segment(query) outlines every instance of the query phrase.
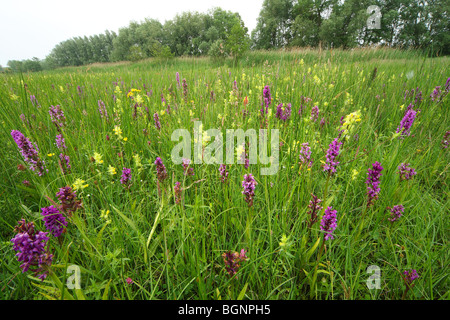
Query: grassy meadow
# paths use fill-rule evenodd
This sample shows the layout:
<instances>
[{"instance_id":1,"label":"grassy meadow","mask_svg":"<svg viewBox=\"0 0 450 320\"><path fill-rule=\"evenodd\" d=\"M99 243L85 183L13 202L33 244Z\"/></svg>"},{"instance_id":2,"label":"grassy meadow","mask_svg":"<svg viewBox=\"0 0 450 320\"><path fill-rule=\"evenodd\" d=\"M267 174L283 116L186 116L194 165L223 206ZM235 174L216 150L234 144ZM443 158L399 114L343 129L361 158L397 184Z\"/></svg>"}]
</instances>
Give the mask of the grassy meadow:
<instances>
[{"instance_id":1,"label":"grassy meadow","mask_svg":"<svg viewBox=\"0 0 450 320\"><path fill-rule=\"evenodd\" d=\"M450 57L426 58L414 52L379 49L361 49L349 51L298 50L278 52L252 51L236 65L231 61L219 62L204 58L178 58L166 61L148 60L136 63L103 64L26 74L0 74L0 139L3 147L0 158L0 299L109 299L113 300L284 299L352 300L449 299L449 147L450 101L445 86L450 74ZM222 180L220 164L190 164L188 168L172 162L171 151L178 142L170 140L173 130L184 128L193 135L194 121L202 121L203 129L268 129L279 129L279 171L273 175L260 175L261 163L226 165L228 176ZM15 228L21 219L34 223L35 232L48 232L44 251L51 256L51 264L30 260L31 268L24 273L11 240L24 230ZM321 224L328 206L336 211L335 229L329 239ZM242 181L250 172L256 181L252 203L246 202ZM330 146L335 139L341 144L335 159L335 172L325 170ZM80 286L72 289L65 284L72 274L67 268L79 266ZM377 186L366 182L377 161L383 169ZM50 229L42 210L51 206L60 218ZM12 134L15 129L31 142L23 153ZM265 86L270 88L270 102L266 113L261 111ZM277 115L277 106L282 103L284 109L291 103L291 113L281 120ZM76 194L63 200L57 195L63 187ZM395 219L392 210L397 205L403 205L403 214ZM155 162L160 157L166 169L165 179ZM237 147L236 157L245 156L248 145L244 149ZM402 163L415 170L399 174ZM371 201L367 190L380 188ZM313 195L321 200L313 211ZM304 147L310 148L307 162ZM405 274L414 270L418 277ZM203 140L203 148L211 142Z\"/></svg>"}]
</instances>

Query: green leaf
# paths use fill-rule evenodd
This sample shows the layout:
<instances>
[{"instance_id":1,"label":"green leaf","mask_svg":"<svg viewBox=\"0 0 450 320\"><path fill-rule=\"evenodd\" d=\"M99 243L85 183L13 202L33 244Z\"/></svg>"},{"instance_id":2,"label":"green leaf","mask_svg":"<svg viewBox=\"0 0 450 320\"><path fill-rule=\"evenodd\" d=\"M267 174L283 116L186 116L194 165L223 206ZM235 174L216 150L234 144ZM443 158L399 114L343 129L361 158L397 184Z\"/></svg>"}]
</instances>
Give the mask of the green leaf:
<instances>
[{"instance_id":1,"label":"green leaf","mask_svg":"<svg viewBox=\"0 0 450 320\"><path fill-rule=\"evenodd\" d=\"M135 224L132 220L127 217L120 211L114 206L111 206L121 217L139 236L139 232Z\"/></svg>"},{"instance_id":2,"label":"green leaf","mask_svg":"<svg viewBox=\"0 0 450 320\"><path fill-rule=\"evenodd\" d=\"M79 301L80 300L86 300L86 298L83 293L82 289L74 289L76 295Z\"/></svg>"},{"instance_id":3,"label":"green leaf","mask_svg":"<svg viewBox=\"0 0 450 320\"><path fill-rule=\"evenodd\" d=\"M104 292L102 296L102 300L108 300L108 297L109 289L112 279L110 279L106 286L104 290Z\"/></svg>"},{"instance_id":4,"label":"green leaf","mask_svg":"<svg viewBox=\"0 0 450 320\"><path fill-rule=\"evenodd\" d=\"M108 224L109 223L105 223L105 224L99 232L98 232L96 240L97 247L101 250L103 237L103 233L105 229Z\"/></svg>"},{"instance_id":5,"label":"green leaf","mask_svg":"<svg viewBox=\"0 0 450 320\"><path fill-rule=\"evenodd\" d=\"M306 254L306 258L307 260L308 261L312 255L316 250L320 242L321 238L322 237L319 237L313 246L313 247L310 248Z\"/></svg>"},{"instance_id":6,"label":"green leaf","mask_svg":"<svg viewBox=\"0 0 450 320\"><path fill-rule=\"evenodd\" d=\"M216 288L217 301L218 300L222 300L220 292L218 288Z\"/></svg>"},{"instance_id":7,"label":"green leaf","mask_svg":"<svg viewBox=\"0 0 450 320\"><path fill-rule=\"evenodd\" d=\"M248 281L244 286L237 298L237 300L243 300L244 297L248 286Z\"/></svg>"}]
</instances>

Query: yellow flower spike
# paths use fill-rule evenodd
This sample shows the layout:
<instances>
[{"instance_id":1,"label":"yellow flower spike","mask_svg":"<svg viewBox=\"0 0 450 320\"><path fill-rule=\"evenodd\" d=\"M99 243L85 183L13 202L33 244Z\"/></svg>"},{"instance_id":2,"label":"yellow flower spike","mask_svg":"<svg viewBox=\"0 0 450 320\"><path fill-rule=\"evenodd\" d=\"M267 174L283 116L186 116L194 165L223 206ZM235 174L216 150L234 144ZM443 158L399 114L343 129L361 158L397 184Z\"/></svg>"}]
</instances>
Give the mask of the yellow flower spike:
<instances>
[{"instance_id":1,"label":"yellow flower spike","mask_svg":"<svg viewBox=\"0 0 450 320\"><path fill-rule=\"evenodd\" d=\"M102 218L107 219L110 212L111 211L102 209L101 212L100 218Z\"/></svg>"},{"instance_id":2,"label":"yellow flower spike","mask_svg":"<svg viewBox=\"0 0 450 320\"><path fill-rule=\"evenodd\" d=\"M287 243L289 238L284 234L283 234L280 240L280 244L279 242L280 247L285 247Z\"/></svg>"},{"instance_id":3,"label":"yellow flower spike","mask_svg":"<svg viewBox=\"0 0 450 320\"><path fill-rule=\"evenodd\" d=\"M142 104L143 102L143 98L138 94L135 99L138 104Z\"/></svg>"},{"instance_id":4,"label":"yellow flower spike","mask_svg":"<svg viewBox=\"0 0 450 320\"><path fill-rule=\"evenodd\" d=\"M122 139L122 131L120 127L116 125L113 130L115 135L117 135L119 139Z\"/></svg>"},{"instance_id":5,"label":"yellow flower spike","mask_svg":"<svg viewBox=\"0 0 450 320\"><path fill-rule=\"evenodd\" d=\"M96 152L95 152L93 156L94 159L96 164L101 164L103 163L102 156L102 155Z\"/></svg>"},{"instance_id":6,"label":"yellow flower spike","mask_svg":"<svg viewBox=\"0 0 450 320\"><path fill-rule=\"evenodd\" d=\"M244 152L244 147L241 145L239 145L236 149L237 156L239 159Z\"/></svg>"},{"instance_id":7,"label":"yellow flower spike","mask_svg":"<svg viewBox=\"0 0 450 320\"><path fill-rule=\"evenodd\" d=\"M89 186L89 184L84 184L85 181L79 178L77 178L73 184L73 189L76 190L80 189L80 190L85 188Z\"/></svg>"},{"instance_id":8,"label":"yellow flower spike","mask_svg":"<svg viewBox=\"0 0 450 320\"><path fill-rule=\"evenodd\" d=\"M110 175L114 175L118 172L116 172L116 168L112 167L114 166L109 165L107 170Z\"/></svg>"}]
</instances>

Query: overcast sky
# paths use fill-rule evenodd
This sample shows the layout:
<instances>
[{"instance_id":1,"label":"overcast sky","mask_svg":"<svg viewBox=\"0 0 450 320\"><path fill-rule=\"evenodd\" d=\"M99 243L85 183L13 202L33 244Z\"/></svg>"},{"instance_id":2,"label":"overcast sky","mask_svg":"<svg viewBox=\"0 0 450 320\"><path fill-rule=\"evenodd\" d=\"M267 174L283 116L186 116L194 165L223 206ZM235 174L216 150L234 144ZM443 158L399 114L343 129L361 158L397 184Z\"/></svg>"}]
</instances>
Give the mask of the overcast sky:
<instances>
[{"instance_id":1,"label":"overcast sky","mask_svg":"<svg viewBox=\"0 0 450 320\"><path fill-rule=\"evenodd\" d=\"M118 32L119 28L127 26L131 20L141 21L147 18L154 18L163 23L174 18L176 14L188 11L206 12L213 7L220 7L225 10L239 13L250 33L256 26L256 21L262 6L263 0L162 0L158 1L150 0L79 0L75 1L57 0L1 0L0 9L0 65L5 66L9 60L21 60L36 57L42 60L48 55L55 45L62 41L79 36L87 36L102 33L106 30Z\"/></svg>"}]
</instances>

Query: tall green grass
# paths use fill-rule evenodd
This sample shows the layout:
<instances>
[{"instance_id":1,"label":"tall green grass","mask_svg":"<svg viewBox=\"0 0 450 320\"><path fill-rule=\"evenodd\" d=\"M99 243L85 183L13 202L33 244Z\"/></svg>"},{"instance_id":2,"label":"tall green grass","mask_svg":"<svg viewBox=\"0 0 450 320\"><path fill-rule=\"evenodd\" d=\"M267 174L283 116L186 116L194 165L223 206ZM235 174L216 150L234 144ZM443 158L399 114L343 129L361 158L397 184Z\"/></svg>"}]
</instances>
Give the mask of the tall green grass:
<instances>
[{"instance_id":1,"label":"tall green grass","mask_svg":"<svg viewBox=\"0 0 450 320\"><path fill-rule=\"evenodd\" d=\"M448 299L448 265L449 149L443 149L441 143L445 132L450 130L448 94L441 102L433 102L429 97L436 85L443 88L449 75L449 57L428 59L412 51L367 50L327 51L303 50L287 52L256 51L235 65L229 60L223 66L204 58L180 58L167 61L150 60L131 64L95 65L22 75L1 75L0 86L1 139L2 143L0 192L1 278L0 298L5 299L60 299L62 291L54 277L49 277L42 283L29 273L22 274L10 241L14 234L13 229L19 219L33 220L39 230L46 230L39 209L50 205L60 187L71 185L79 178L89 185L76 193L84 205L69 220L67 231L60 239L50 238L48 246L54 257L52 271L62 284L67 277L66 268L73 264L80 266L82 293L69 291L74 298L109 299L401 299L406 287L401 275L405 270L416 269L420 276L406 295L407 299ZM172 130L185 127L193 134L194 120L201 120L204 128L259 129L262 89L269 84L273 99L267 127L280 129L280 171L274 176L260 176L261 165L229 165L229 181L224 185L219 178L218 165L194 165L194 177L184 177L182 166L173 164L170 155L176 143L171 141ZM361 109L361 120L341 149L337 173L328 182L322 166L329 143L338 136L341 117ZM338 221L334 240L324 242L319 222L307 231L308 206L312 193L323 199L327 188L324 206L332 206L337 212ZM38 145L49 172L43 177L17 169L17 164L25 164L10 134L11 130L19 130ZM49 116L49 106L60 104L68 121L63 131L72 165L72 173L63 175L59 167L55 137L58 133ZM393 136L413 96L404 99L405 91L418 88L422 91L423 101L409 137L398 139ZM367 170L376 160L383 165L380 197L361 219L365 204ZM242 263L236 278L227 275L221 254L229 250L238 251L247 250L248 261ZM245 173L252 173L257 181L253 208L248 208L243 196L241 183ZM164 196L159 196L154 160L159 156L164 161L170 178L162 187ZM310 143L314 163L311 170L300 169L299 163L300 143ZM382 288L370 290L366 283L370 265L380 266ZM400 163L409 163L418 173L411 181L399 181L397 170ZM292 117L284 123L274 117L278 103L292 103ZM127 92L133 88L139 89L144 101L136 116ZM405 205L405 214L396 223L389 223L387 206ZM119 183L122 167L132 168L133 184L128 191ZM182 205L175 204L173 186L179 180L184 188ZM188 86L188 97L185 103L182 86L176 85L176 71ZM105 103L109 116L109 122L98 113L98 99ZM309 120L313 105L320 107L319 122ZM162 127L160 133L154 126L153 115L159 113ZM102 165L90 161L96 151L104 157ZM303 96L312 99L298 115ZM119 140L113 130L116 125L120 126L124 139ZM36 108L30 101L30 94L34 94L42 107ZM168 107L161 102L161 93L170 105L171 113L161 113ZM110 224L100 217L102 210L109 210ZM112 177L106 170L109 164L118 170ZM233 93L234 80L238 89L238 99ZM135 155L140 157L142 166L136 165ZM248 117L241 116L244 108L250 112ZM247 96L249 103L245 108L242 100ZM23 179L31 182L29 187L22 184ZM122 93L114 93L118 85ZM281 243L284 234L288 242Z\"/></svg>"}]
</instances>

